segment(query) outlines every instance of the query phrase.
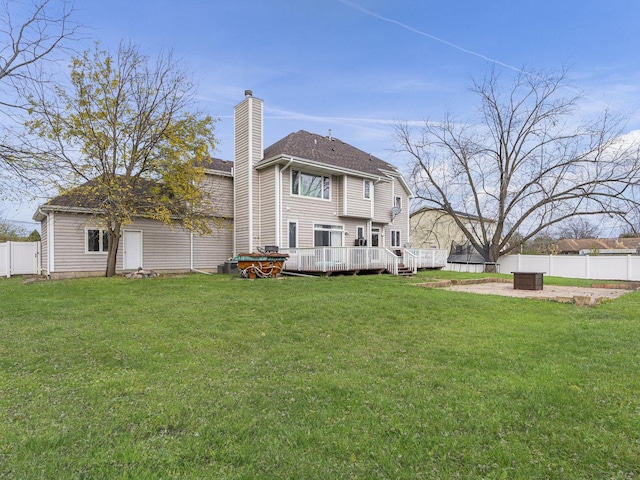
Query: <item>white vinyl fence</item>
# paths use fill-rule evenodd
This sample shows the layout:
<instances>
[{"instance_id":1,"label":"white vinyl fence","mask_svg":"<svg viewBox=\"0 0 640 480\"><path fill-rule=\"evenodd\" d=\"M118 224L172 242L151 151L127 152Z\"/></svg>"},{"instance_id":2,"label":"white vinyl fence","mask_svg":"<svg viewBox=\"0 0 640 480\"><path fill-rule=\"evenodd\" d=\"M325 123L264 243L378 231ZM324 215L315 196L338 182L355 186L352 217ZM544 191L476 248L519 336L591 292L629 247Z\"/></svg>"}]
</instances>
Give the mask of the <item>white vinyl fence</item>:
<instances>
[{"instance_id":1,"label":"white vinyl fence","mask_svg":"<svg viewBox=\"0 0 640 480\"><path fill-rule=\"evenodd\" d=\"M40 255L40 242L6 242L0 244L0 277L9 277L12 275L37 274L41 274Z\"/></svg>"},{"instance_id":2,"label":"white vinyl fence","mask_svg":"<svg viewBox=\"0 0 640 480\"><path fill-rule=\"evenodd\" d=\"M523 255L509 255L501 257L498 262L498 269L499 273L523 272L542 272L550 276L587 279L608 280L640 281L640 255L626 255L622 256L612 255Z\"/></svg>"}]
</instances>

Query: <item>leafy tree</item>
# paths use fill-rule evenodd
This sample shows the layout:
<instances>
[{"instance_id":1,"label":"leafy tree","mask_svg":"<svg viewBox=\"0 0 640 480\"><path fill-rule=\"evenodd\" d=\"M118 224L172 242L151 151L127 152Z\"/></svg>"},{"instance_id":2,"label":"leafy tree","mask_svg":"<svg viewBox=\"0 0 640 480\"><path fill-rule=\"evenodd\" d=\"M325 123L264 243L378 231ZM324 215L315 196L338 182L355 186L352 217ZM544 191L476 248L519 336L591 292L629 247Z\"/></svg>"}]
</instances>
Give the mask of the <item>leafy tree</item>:
<instances>
[{"instance_id":1,"label":"leafy tree","mask_svg":"<svg viewBox=\"0 0 640 480\"><path fill-rule=\"evenodd\" d=\"M557 239L547 234L541 233L532 238L527 242L523 252L524 254L542 255L557 254Z\"/></svg>"},{"instance_id":2,"label":"leafy tree","mask_svg":"<svg viewBox=\"0 0 640 480\"><path fill-rule=\"evenodd\" d=\"M40 233L36 230L35 229L26 237L26 241L31 242L41 241L41 237Z\"/></svg>"},{"instance_id":3,"label":"leafy tree","mask_svg":"<svg viewBox=\"0 0 640 480\"><path fill-rule=\"evenodd\" d=\"M492 262L550 227L573 217L605 214L623 217L637 203L630 193L640 180L640 165L637 142L624 142L620 136L622 123L607 112L591 124L575 125L575 115L580 97L564 87L565 73L555 76L532 73L518 74L510 85L506 86L499 81L498 75L493 72L482 83L474 83L472 90L480 99L479 120L467 123L458 123L449 115L440 123L428 122L417 132L407 124L398 125L396 131L400 151L409 155L413 162L414 189L418 203L445 211L453 217L461 230L486 261ZM478 217L479 221L475 232L467 228L457 212ZM521 242L510 242L516 231L522 235Z\"/></svg>"},{"instance_id":4,"label":"leafy tree","mask_svg":"<svg viewBox=\"0 0 640 480\"><path fill-rule=\"evenodd\" d=\"M106 276L115 275L117 253L122 227L132 222L134 217L150 218L169 224L180 223L188 229L209 232L209 219L204 213L205 199L197 185L205 173L198 163L209 156L209 149L214 147L213 119L193 110L195 87L179 64L170 54L158 56L154 61L140 53L136 46L121 44L115 55L101 50L98 46L73 60L69 87L57 86L54 98L50 101L44 93L32 99L30 129L44 140L36 157L36 165L71 198L92 207L109 234Z\"/></svg>"},{"instance_id":5,"label":"leafy tree","mask_svg":"<svg viewBox=\"0 0 640 480\"><path fill-rule=\"evenodd\" d=\"M14 226L10 221L4 220L0 218L0 242L15 241L20 241L24 240L26 233L23 228Z\"/></svg>"},{"instance_id":6,"label":"leafy tree","mask_svg":"<svg viewBox=\"0 0 640 480\"><path fill-rule=\"evenodd\" d=\"M63 49L66 41L76 38L80 27L71 20L73 9L68 7L67 3L48 0L38 0L27 2L0 0L0 78L0 114L3 118L0 122L0 198L6 197L10 190L6 188L12 179L25 178L22 161L30 152L22 148L15 139L20 139L20 133L16 132L17 124L13 121L26 105L25 84L44 81L41 72L43 62L51 60L54 52Z\"/></svg>"}]
</instances>

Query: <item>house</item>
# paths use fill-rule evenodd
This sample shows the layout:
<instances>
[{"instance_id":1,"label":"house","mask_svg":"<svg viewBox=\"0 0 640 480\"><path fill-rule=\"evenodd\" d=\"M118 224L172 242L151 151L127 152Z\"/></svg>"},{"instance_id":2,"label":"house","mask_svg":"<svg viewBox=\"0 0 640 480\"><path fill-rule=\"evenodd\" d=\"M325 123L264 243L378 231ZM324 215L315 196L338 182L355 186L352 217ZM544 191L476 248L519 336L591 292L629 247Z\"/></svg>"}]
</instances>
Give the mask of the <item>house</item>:
<instances>
[{"instance_id":1,"label":"house","mask_svg":"<svg viewBox=\"0 0 640 480\"><path fill-rule=\"evenodd\" d=\"M412 247L421 249L432 248L447 249L449 253L447 263L484 264L485 260L473 247L452 216L442 209L423 207L410 214L410 232ZM456 212L459 219L461 219L466 228L472 231L477 231L480 236L479 217L461 212ZM495 221L484 218L484 223L492 229Z\"/></svg>"},{"instance_id":2,"label":"house","mask_svg":"<svg viewBox=\"0 0 640 480\"><path fill-rule=\"evenodd\" d=\"M213 158L205 166L206 177L202 185L213 203L212 214L218 226L210 235L199 235L178 227L169 227L157 221L140 218L124 227L117 262L117 270L121 272L143 267L161 272L216 271L217 266L242 253L254 252L268 246L275 246L291 256L285 268L306 272L377 270L397 273L403 264L409 264L414 271L421 253L405 251L409 241L408 204L412 194L401 173L392 165L331 136L322 136L302 130L292 133L265 149L263 145L263 102L246 90L245 97L234 109L234 162ZM39 207L33 218L41 223L43 273L55 277L103 275L106 265L108 239L96 215L100 208L91 202L71 201L63 195Z\"/></svg>"},{"instance_id":3,"label":"house","mask_svg":"<svg viewBox=\"0 0 640 480\"><path fill-rule=\"evenodd\" d=\"M561 255L640 255L640 238L615 238L611 239L563 239L558 241L556 247L557 253Z\"/></svg>"}]
</instances>

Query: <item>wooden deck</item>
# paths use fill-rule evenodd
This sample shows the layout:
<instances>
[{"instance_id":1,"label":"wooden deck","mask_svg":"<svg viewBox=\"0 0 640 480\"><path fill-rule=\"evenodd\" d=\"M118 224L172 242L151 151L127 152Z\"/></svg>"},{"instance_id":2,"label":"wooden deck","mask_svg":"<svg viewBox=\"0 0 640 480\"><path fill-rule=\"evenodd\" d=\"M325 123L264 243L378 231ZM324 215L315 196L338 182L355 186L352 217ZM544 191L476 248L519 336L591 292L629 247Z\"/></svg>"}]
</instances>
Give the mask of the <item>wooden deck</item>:
<instances>
[{"instance_id":1,"label":"wooden deck","mask_svg":"<svg viewBox=\"0 0 640 480\"><path fill-rule=\"evenodd\" d=\"M447 251L435 249L425 250L410 249L394 250L378 247L320 247L316 248L304 248L282 249L278 250L289 255L284 267L284 271L320 275L342 274L387 273L398 275L405 273L415 273L420 269L438 269L446 266Z\"/></svg>"}]
</instances>

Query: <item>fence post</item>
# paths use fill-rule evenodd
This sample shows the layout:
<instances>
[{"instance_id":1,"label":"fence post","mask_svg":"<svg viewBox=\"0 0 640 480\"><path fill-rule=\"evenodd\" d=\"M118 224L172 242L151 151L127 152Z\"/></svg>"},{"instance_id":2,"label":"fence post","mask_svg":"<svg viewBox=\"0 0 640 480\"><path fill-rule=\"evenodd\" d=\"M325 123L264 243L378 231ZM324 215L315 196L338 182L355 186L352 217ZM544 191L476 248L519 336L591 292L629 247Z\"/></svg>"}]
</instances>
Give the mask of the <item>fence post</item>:
<instances>
[{"instance_id":1,"label":"fence post","mask_svg":"<svg viewBox=\"0 0 640 480\"><path fill-rule=\"evenodd\" d=\"M10 262L10 242L6 242L5 247L5 258L6 272L6 276L8 279L11 275Z\"/></svg>"},{"instance_id":2,"label":"fence post","mask_svg":"<svg viewBox=\"0 0 640 480\"><path fill-rule=\"evenodd\" d=\"M7 277L8 279L11 275L13 270L12 259L13 256L12 253L13 248L12 245L13 242L9 241L7 243Z\"/></svg>"},{"instance_id":3,"label":"fence post","mask_svg":"<svg viewBox=\"0 0 640 480\"><path fill-rule=\"evenodd\" d=\"M589 260L590 255L585 255L585 279L589 279L590 277L590 258Z\"/></svg>"}]
</instances>

